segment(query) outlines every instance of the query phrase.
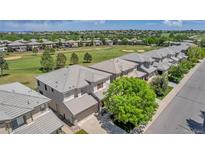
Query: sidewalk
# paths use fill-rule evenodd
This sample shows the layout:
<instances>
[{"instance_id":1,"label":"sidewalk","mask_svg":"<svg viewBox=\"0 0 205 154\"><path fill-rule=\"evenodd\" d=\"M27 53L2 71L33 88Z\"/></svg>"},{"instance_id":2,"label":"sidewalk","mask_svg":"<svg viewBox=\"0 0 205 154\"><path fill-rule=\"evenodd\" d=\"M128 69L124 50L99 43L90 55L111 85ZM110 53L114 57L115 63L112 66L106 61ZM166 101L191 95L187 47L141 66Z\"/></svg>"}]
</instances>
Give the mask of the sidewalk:
<instances>
[{"instance_id":1,"label":"sidewalk","mask_svg":"<svg viewBox=\"0 0 205 154\"><path fill-rule=\"evenodd\" d=\"M194 73L199 67L204 61L205 63L205 59L204 59L193 68L189 71L189 73L184 76L184 77L176 87L161 101L157 110L155 114L152 119L153 120L149 122L145 128L143 132L145 133L146 131L159 116L161 113L168 105L171 101L178 93L185 84L191 77Z\"/></svg>"}]
</instances>

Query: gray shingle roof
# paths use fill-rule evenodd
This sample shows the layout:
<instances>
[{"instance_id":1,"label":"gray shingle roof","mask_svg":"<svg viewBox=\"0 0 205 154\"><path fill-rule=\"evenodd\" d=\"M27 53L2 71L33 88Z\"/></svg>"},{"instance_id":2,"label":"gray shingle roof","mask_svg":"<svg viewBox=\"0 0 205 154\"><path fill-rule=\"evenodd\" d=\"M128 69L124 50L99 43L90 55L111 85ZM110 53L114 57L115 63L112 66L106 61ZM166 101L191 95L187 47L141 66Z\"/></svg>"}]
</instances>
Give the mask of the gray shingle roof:
<instances>
[{"instance_id":1,"label":"gray shingle roof","mask_svg":"<svg viewBox=\"0 0 205 154\"><path fill-rule=\"evenodd\" d=\"M171 59L177 62L179 61L179 58L175 57L171 57Z\"/></svg>"},{"instance_id":2,"label":"gray shingle roof","mask_svg":"<svg viewBox=\"0 0 205 154\"><path fill-rule=\"evenodd\" d=\"M66 102L63 103L66 105L73 115L76 115L95 105L97 105L98 102L97 101L93 96L86 94L83 95L83 96L70 100Z\"/></svg>"},{"instance_id":3,"label":"gray shingle roof","mask_svg":"<svg viewBox=\"0 0 205 154\"><path fill-rule=\"evenodd\" d=\"M113 59L105 61L95 64L89 67L92 68L103 71L108 72L114 74L119 74L123 72L124 71L131 70L129 69L134 69L137 65L137 64L132 62L117 58Z\"/></svg>"},{"instance_id":4,"label":"gray shingle roof","mask_svg":"<svg viewBox=\"0 0 205 154\"><path fill-rule=\"evenodd\" d=\"M46 103L50 101L51 100L42 95L19 83L12 83L10 84L0 85L0 114L3 116L0 116L0 121L16 118L17 117L31 111L36 107L42 104Z\"/></svg>"},{"instance_id":5,"label":"gray shingle roof","mask_svg":"<svg viewBox=\"0 0 205 154\"><path fill-rule=\"evenodd\" d=\"M9 42L8 46L22 46L27 45L18 41L15 41L10 43Z\"/></svg>"},{"instance_id":6,"label":"gray shingle roof","mask_svg":"<svg viewBox=\"0 0 205 154\"><path fill-rule=\"evenodd\" d=\"M63 125L53 112L50 110L48 111L47 111L39 117L38 117L32 121L32 122L17 129L12 133L17 134L50 134L62 127Z\"/></svg>"},{"instance_id":7,"label":"gray shingle roof","mask_svg":"<svg viewBox=\"0 0 205 154\"><path fill-rule=\"evenodd\" d=\"M155 72L156 70L156 68L152 66L148 67L146 67L143 65L141 65L140 68L145 72L149 74Z\"/></svg>"},{"instance_id":8,"label":"gray shingle roof","mask_svg":"<svg viewBox=\"0 0 205 154\"><path fill-rule=\"evenodd\" d=\"M137 63L151 62L155 61L150 57L152 56L147 56L143 53L141 54L135 53L131 53L120 57L122 59L130 61Z\"/></svg>"},{"instance_id":9,"label":"gray shingle roof","mask_svg":"<svg viewBox=\"0 0 205 154\"><path fill-rule=\"evenodd\" d=\"M108 85L107 87L94 93L95 96L98 97L99 100L103 100L105 97L104 93L108 90Z\"/></svg>"},{"instance_id":10,"label":"gray shingle roof","mask_svg":"<svg viewBox=\"0 0 205 154\"><path fill-rule=\"evenodd\" d=\"M156 70L163 71L167 71L168 70L170 66L165 63L161 62L157 63L158 62L154 63L154 66L158 69Z\"/></svg>"},{"instance_id":11,"label":"gray shingle roof","mask_svg":"<svg viewBox=\"0 0 205 154\"><path fill-rule=\"evenodd\" d=\"M89 68L78 65L74 65L72 66L71 66L53 71L39 76L38 75L37 79L55 89L63 93L64 93L73 89L80 88L84 87L89 85L88 82L95 82L99 81L103 79L109 78L112 75L107 73L106 73Z\"/></svg>"}]
</instances>

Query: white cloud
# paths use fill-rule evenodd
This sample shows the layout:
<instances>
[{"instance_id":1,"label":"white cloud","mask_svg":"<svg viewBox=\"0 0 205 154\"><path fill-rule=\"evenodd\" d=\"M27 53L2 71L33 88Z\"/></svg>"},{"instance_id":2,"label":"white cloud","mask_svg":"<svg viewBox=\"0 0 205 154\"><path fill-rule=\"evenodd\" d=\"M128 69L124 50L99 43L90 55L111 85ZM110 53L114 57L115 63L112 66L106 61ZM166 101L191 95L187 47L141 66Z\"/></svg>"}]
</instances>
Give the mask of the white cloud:
<instances>
[{"instance_id":1,"label":"white cloud","mask_svg":"<svg viewBox=\"0 0 205 154\"><path fill-rule=\"evenodd\" d=\"M93 23L96 25L100 25L105 24L106 21L104 20L98 20Z\"/></svg>"},{"instance_id":2,"label":"white cloud","mask_svg":"<svg viewBox=\"0 0 205 154\"><path fill-rule=\"evenodd\" d=\"M177 27L182 27L183 23L181 20L167 20L163 21L163 24L170 26Z\"/></svg>"},{"instance_id":3,"label":"white cloud","mask_svg":"<svg viewBox=\"0 0 205 154\"><path fill-rule=\"evenodd\" d=\"M106 21L104 20L75 20L72 22L82 22L87 23L85 22L89 23L93 23L95 25L101 25L106 23Z\"/></svg>"}]
</instances>

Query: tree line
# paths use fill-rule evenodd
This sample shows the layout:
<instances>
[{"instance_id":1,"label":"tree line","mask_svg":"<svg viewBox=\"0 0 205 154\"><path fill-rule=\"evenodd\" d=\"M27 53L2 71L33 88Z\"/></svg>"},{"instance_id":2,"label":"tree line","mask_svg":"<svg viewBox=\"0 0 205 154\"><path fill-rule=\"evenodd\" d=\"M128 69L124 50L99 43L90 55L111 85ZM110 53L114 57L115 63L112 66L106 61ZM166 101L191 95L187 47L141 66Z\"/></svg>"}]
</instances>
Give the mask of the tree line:
<instances>
[{"instance_id":1,"label":"tree line","mask_svg":"<svg viewBox=\"0 0 205 154\"><path fill-rule=\"evenodd\" d=\"M48 49L44 51L41 57L41 62L40 60L41 65L41 69L45 72L48 72L54 69L54 68L57 69L65 67L67 62L67 58L65 54L63 53L58 53L56 57L56 58L55 62L54 59L52 56L52 54L56 53L52 50L54 49ZM79 63L79 57L74 51L71 55L70 60L70 65L77 64ZM92 62L92 55L90 53L86 52L83 57L84 63L88 63Z\"/></svg>"}]
</instances>

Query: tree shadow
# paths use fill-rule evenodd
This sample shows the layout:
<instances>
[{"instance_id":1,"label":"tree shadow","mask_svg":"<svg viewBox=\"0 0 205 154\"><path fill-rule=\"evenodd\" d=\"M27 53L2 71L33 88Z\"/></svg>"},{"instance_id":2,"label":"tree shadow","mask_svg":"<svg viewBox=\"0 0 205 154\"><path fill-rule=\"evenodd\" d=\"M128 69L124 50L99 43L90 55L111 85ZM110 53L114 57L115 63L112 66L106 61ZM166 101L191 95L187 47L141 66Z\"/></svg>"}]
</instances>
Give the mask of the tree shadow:
<instances>
[{"instance_id":1,"label":"tree shadow","mask_svg":"<svg viewBox=\"0 0 205 154\"><path fill-rule=\"evenodd\" d=\"M97 116L97 118L100 122L102 128L109 134L126 134L128 133L113 123L109 116L110 115L105 115L103 116Z\"/></svg>"},{"instance_id":2,"label":"tree shadow","mask_svg":"<svg viewBox=\"0 0 205 154\"><path fill-rule=\"evenodd\" d=\"M10 76L9 75L11 74L8 73L4 73L6 74L0 75L0 77Z\"/></svg>"},{"instance_id":3,"label":"tree shadow","mask_svg":"<svg viewBox=\"0 0 205 154\"><path fill-rule=\"evenodd\" d=\"M204 120L202 121L204 122L200 123L192 119L191 118L186 120L189 127L191 131L195 133L196 134L205 134L204 117L205 119L205 111L200 111L201 113L199 116Z\"/></svg>"}]
</instances>

